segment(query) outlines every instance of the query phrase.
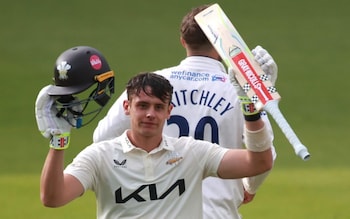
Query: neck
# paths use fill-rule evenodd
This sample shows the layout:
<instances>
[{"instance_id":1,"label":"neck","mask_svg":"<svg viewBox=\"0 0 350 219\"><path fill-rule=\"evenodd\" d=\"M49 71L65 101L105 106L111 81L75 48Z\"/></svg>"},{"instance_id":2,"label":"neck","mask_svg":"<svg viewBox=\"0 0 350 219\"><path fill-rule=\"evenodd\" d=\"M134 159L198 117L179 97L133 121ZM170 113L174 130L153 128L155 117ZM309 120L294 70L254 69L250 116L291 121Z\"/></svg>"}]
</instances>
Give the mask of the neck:
<instances>
[{"instance_id":1,"label":"neck","mask_svg":"<svg viewBox=\"0 0 350 219\"><path fill-rule=\"evenodd\" d=\"M131 142L134 146L149 152L158 147L160 144L162 140L162 135L146 135L137 133L131 130L128 130L127 132L127 136Z\"/></svg>"},{"instance_id":2,"label":"neck","mask_svg":"<svg viewBox=\"0 0 350 219\"><path fill-rule=\"evenodd\" d=\"M203 51L199 51L201 50L195 51L187 50L187 56L202 56L207 57L220 61L221 59L217 52L215 50Z\"/></svg>"}]
</instances>

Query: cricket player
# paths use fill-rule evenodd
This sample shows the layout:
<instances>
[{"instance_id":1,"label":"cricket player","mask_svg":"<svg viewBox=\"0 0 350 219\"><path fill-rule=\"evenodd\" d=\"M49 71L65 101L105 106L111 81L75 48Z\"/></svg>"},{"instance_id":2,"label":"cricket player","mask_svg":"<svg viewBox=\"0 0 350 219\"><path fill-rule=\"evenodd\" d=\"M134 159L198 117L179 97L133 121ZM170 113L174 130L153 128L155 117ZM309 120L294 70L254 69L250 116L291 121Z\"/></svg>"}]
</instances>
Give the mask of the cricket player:
<instances>
[{"instance_id":1,"label":"cricket player","mask_svg":"<svg viewBox=\"0 0 350 219\"><path fill-rule=\"evenodd\" d=\"M187 53L187 57L177 66L171 67L155 72L165 77L170 81L174 88L172 100L173 109L164 127L164 134L174 137L188 136L218 144L226 148L244 148L243 136L244 118L241 111L241 107L246 104L241 102L237 92L240 88L234 77L230 78L219 56L195 21L194 16L209 6L205 5L192 9L183 19L181 25L181 42ZM208 177L203 182L203 198L204 218L210 219L231 218L237 219L241 218L238 209L241 204L250 202L258 189L268 175L269 171L258 176L248 178L232 180L224 180L214 177ZM94 131L94 143L113 138L121 134L130 127L130 118L124 113L123 102L128 96L125 91L116 101ZM252 52L254 56L270 79L274 83L277 77L277 65L268 52L258 45ZM271 137L273 139L273 132L265 112L260 112Z\"/></svg>"},{"instance_id":2,"label":"cricket player","mask_svg":"<svg viewBox=\"0 0 350 219\"><path fill-rule=\"evenodd\" d=\"M271 149L272 139L259 113L252 115L245 116L245 141L247 149L228 149L207 141L196 140L191 137L172 138L163 134L163 126L171 114L173 107L171 103L173 88L169 81L158 74L150 73L142 73L131 78L127 85L127 98L123 102L123 108L126 115L130 117L130 128L121 135L113 139L92 144L81 151L63 171L64 161L64 155L68 147L62 148L51 145L42 171L40 188L42 201L45 206L54 207L62 206L84 194L86 190L91 190L95 193L97 201L97 218L101 219L114 218L202 218L202 180L207 177L220 177L224 179L238 178L260 174L271 169L273 161ZM50 118L58 122L58 130L67 130L70 124L60 117L57 117L55 107L41 111L40 104L37 117ZM47 109L53 97L47 94L45 87L38 95L37 101Z\"/></svg>"}]
</instances>

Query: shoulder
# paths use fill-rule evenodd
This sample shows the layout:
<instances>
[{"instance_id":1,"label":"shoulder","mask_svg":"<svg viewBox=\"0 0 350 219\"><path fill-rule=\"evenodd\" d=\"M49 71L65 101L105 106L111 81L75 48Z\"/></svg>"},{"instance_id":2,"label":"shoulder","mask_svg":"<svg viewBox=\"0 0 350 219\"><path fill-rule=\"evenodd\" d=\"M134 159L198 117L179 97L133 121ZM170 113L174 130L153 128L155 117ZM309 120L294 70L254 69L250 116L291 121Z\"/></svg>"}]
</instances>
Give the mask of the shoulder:
<instances>
[{"instance_id":1,"label":"shoulder","mask_svg":"<svg viewBox=\"0 0 350 219\"><path fill-rule=\"evenodd\" d=\"M217 145L207 141L194 139L192 136L171 137L170 137L165 135L164 138L168 145L172 147L176 150L181 149L181 150L194 151L200 151L205 152L212 148L218 147Z\"/></svg>"},{"instance_id":2,"label":"shoulder","mask_svg":"<svg viewBox=\"0 0 350 219\"><path fill-rule=\"evenodd\" d=\"M210 175L215 174L218 166L225 153L229 150L228 149L221 147L217 144L202 140L197 140L190 136L184 136L177 138L173 138L169 137L168 139L173 143L174 151L182 156L187 160L189 159L192 163L204 168L206 171L206 175Z\"/></svg>"},{"instance_id":3,"label":"shoulder","mask_svg":"<svg viewBox=\"0 0 350 219\"><path fill-rule=\"evenodd\" d=\"M87 153L97 154L104 153L110 153L110 151L112 151L116 148L121 148L122 143L121 142L120 137L116 137L111 139L105 140L99 142L93 143L85 148L82 152Z\"/></svg>"},{"instance_id":4,"label":"shoulder","mask_svg":"<svg viewBox=\"0 0 350 219\"><path fill-rule=\"evenodd\" d=\"M185 143L196 143L197 140L192 137L193 136L188 136L174 137L167 135L163 135L163 138L172 145L180 144Z\"/></svg>"}]
</instances>

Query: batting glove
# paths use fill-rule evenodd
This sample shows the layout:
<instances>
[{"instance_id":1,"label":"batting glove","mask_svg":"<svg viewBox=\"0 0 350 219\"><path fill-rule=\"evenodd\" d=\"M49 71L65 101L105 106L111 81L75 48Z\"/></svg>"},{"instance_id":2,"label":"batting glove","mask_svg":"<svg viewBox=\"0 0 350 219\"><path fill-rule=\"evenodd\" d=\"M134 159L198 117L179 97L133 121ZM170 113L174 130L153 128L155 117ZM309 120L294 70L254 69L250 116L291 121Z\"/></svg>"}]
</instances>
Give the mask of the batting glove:
<instances>
[{"instance_id":1,"label":"batting glove","mask_svg":"<svg viewBox=\"0 0 350 219\"><path fill-rule=\"evenodd\" d=\"M38 95L36 100L35 107L35 114L38 128L42 135L46 138L50 138L50 142L49 146L54 149L61 150L65 149L69 147L70 139L70 133L72 126L71 124L75 124L77 122L72 113L67 112L67 117L65 117L69 119L69 122L65 119L63 117L59 117L59 113L57 108L55 107L55 103L58 97L48 95L47 90L53 85L48 85L41 90ZM74 110L81 112L82 108L81 105L76 105Z\"/></svg>"},{"instance_id":2,"label":"batting glove","mask_svg":"<svg viewBox=\"0 0 350 219\"><path fill-rule=\"evenodd\" d=\"M265 49L260 46L256 46L252 51L254 58L266 74L271 82L274 87L274 85L277 79L278 70L277 65L272 57ZM228 71L229 77L232 84L235 88L238 96L240 100L241 106L242 111L245 116L246 120L255 120L259 118L259 113L256 109L254 105L244 91L236 79L235 74L232 68L229 68Z\"/></svg>"},{"instance_id":3,"label":"batting glove","mask_svg":"<svg viewBox=\"0 0 350 219\"><path fill-rule=\"evenodd\" d=\"M263 71L267 74L268 78L271 82L273 86L274 86L277 79L278 72L278 68L277 65L272 57L264 48L259 45L258 45L251 51L254 57L254 58L259 64Z\"/></svg>"},{"instance_id":4,"label":"batting glove","mask_svg":"<svg viewBox=\"0 0 350 219\"><path fill-rule=\"evenodd\" d=\"M256 109L254 103L252 103L250 99L244 91L243 89L238 82L235 77L235 73L232 68L229 68L228 71L229 76L231 84L233 85L235 89L239 99L240 100L241 108L242 111L245 116L251 116L255 115L259 113Z\"/></svg>"}]
</instances>

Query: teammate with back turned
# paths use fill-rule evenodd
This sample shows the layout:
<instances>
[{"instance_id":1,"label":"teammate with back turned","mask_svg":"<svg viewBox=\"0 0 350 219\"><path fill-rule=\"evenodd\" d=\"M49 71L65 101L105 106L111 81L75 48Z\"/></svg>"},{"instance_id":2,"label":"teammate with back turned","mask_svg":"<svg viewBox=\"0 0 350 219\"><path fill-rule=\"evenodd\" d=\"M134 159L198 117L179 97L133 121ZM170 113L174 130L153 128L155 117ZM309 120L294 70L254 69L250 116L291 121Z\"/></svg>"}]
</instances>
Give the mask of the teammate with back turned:
<instances>
[{"instance_id":1,"label":"teammate with back turned","mask_svg":"<svg viewBox=\"0 0 350 219\"><path fill-rule=\"evenodd\" d=\"M173 110L164 127L164 133L172 137L189 136L215 143L227 148L244 148L244 142L243 135L244 117L241 112L241 108L250 109L245 111L247 119L256 116L261 115L269 131L271 137L273 137L272 129L265 112L258 113L254 111L254 107L245 96L239 97L236 93L240 88L232 85L220 57L195 21L194 16L209 6L204 5L193 9L183 18L181 25L181 43L186 51L187 57L177 66L156 71L156 73L166 77L174 87L174 91L172 100ZM258 176L233 180L224 180L210 176L203 181L203 218L241 218L238 209L242 203L249 203L254 197L257 190L270 172L267 172ZM129 117L124 113L123 102L126 97L125 91L113 105L106 116L99 123L94 133L94 142L97 142L117 137L130 127ZM267 51L258 45L252 52L255 58L270 78L273 83L277 80L277 66L273 59Z\"/></svg>"}]
</instances>

